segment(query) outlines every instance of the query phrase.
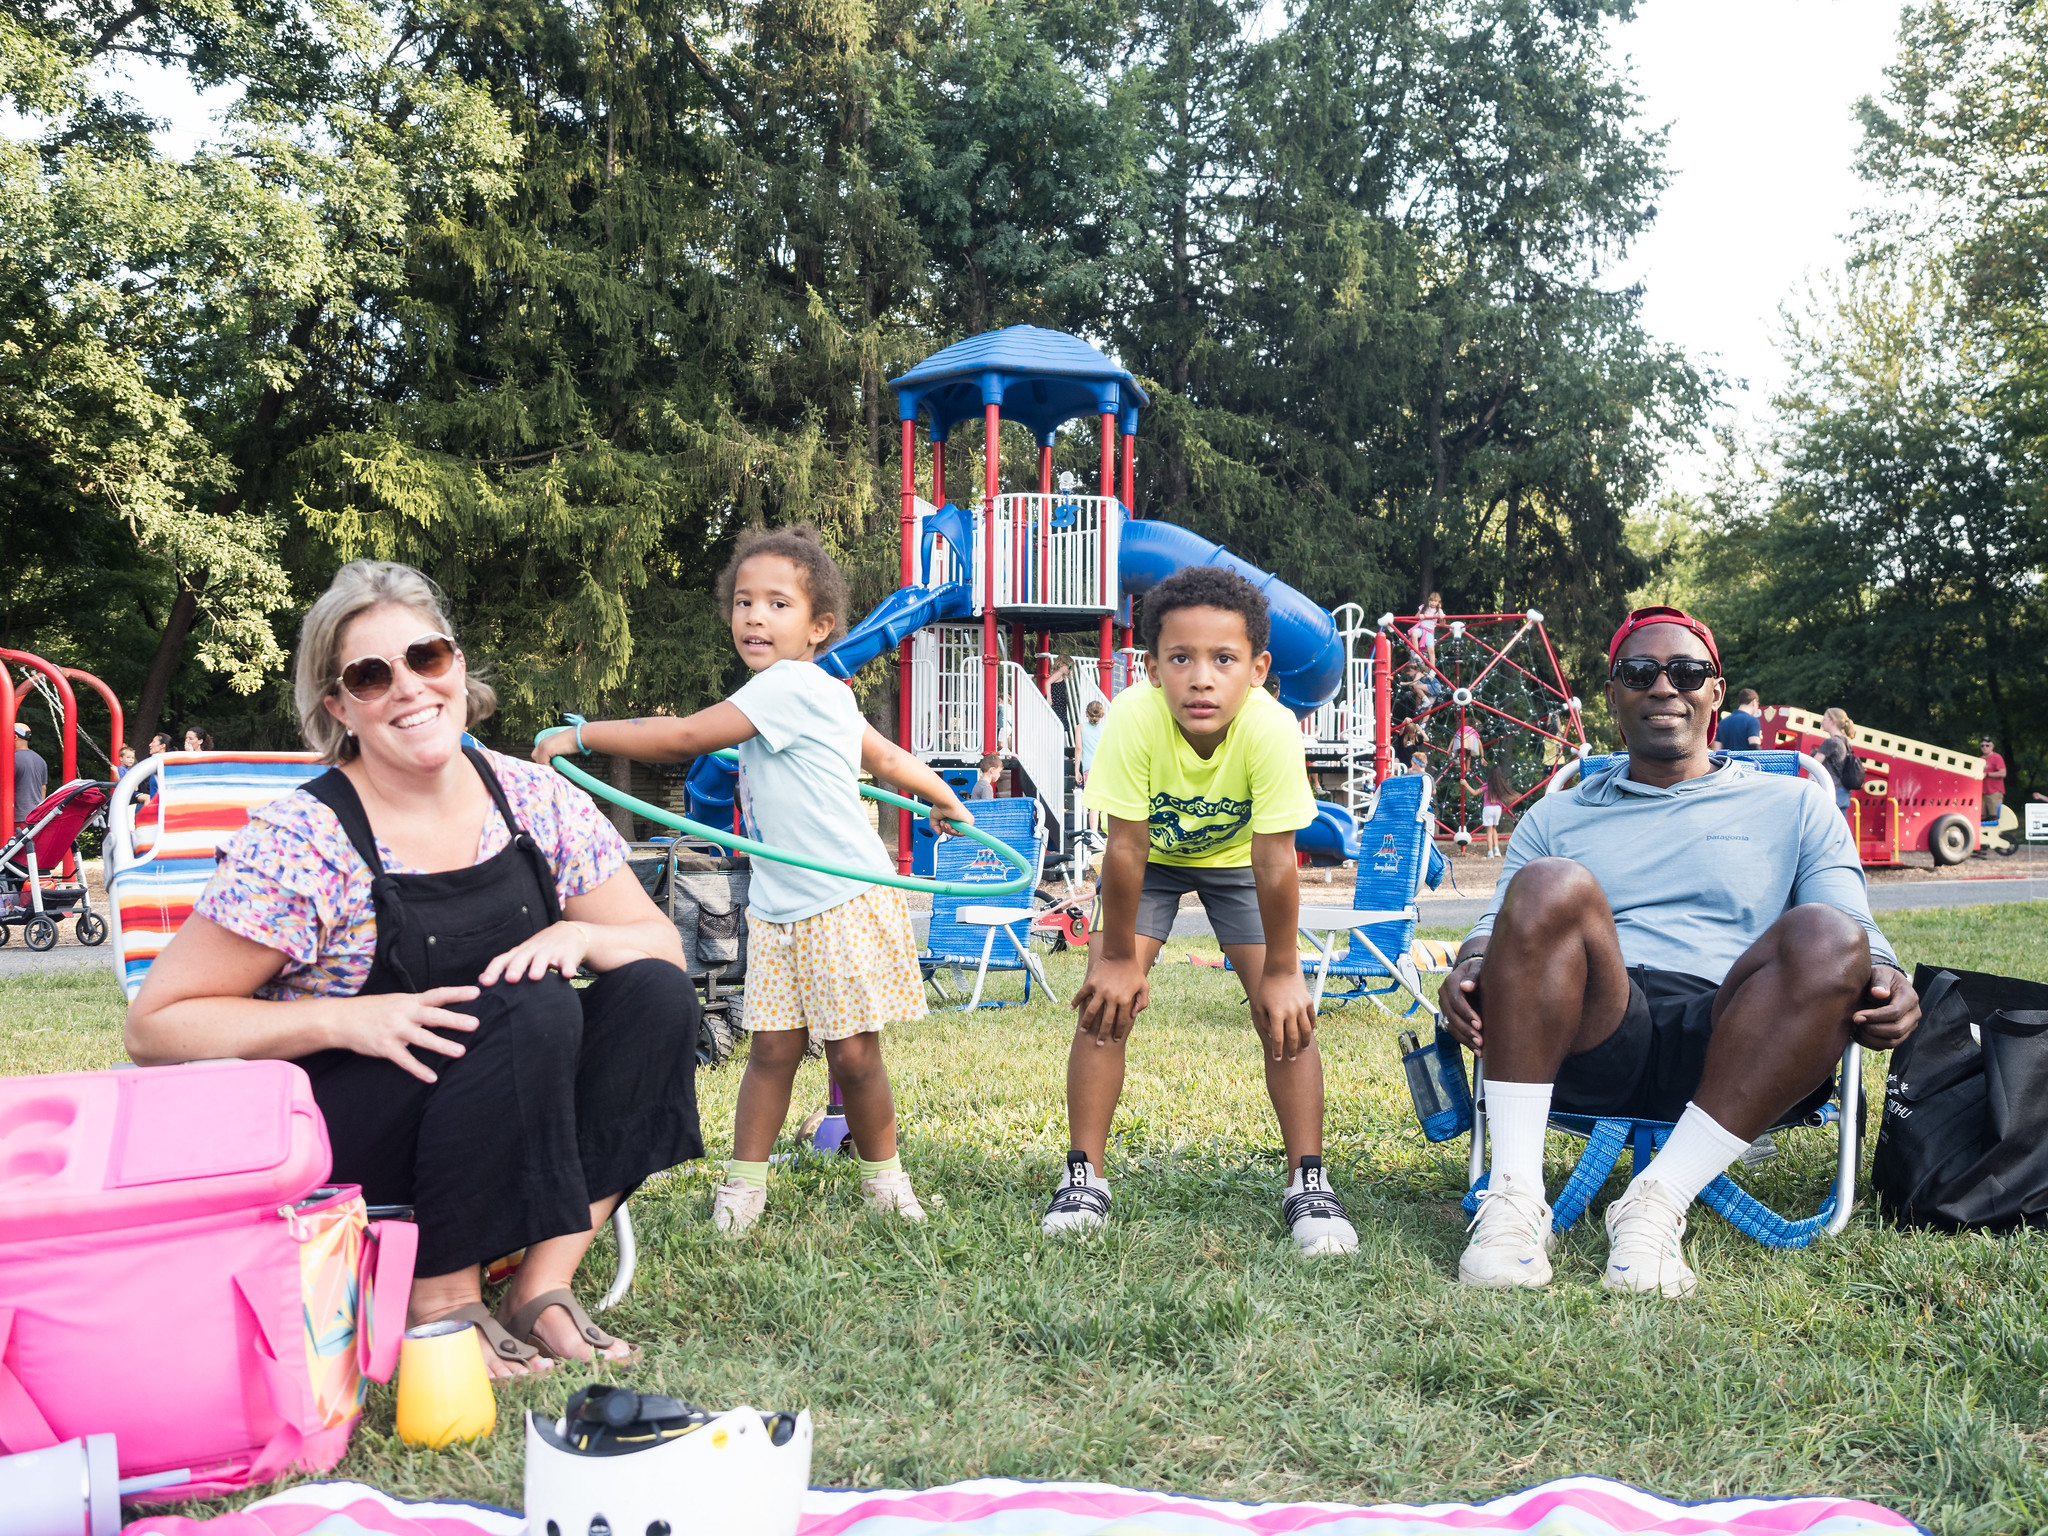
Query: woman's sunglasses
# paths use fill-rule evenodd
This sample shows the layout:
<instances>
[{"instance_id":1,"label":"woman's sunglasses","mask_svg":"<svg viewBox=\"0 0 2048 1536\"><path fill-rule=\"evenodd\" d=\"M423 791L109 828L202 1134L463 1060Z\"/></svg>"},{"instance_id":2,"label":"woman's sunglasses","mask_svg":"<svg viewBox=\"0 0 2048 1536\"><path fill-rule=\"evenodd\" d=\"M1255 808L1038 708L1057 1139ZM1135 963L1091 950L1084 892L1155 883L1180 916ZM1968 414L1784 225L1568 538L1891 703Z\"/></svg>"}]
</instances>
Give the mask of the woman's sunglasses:
<instances>
[{"instance_id":1,"label":"woman's sunglasses","mask_svg":"<svg viewBox=\"0 0 2048 1536\"><path fill-rule=\"evenodd\" d=\"M391 657L368 656L356 659L344 666L337 680L339 686L358 702L369 703L384 696L396 681L392 662L401 661L418 678L433 679L446 675L460 652L450 636L430 633L411 642L402 653Z\"/></svg>"},{"instance_id":2,"label":"woman's sunglasses","mask_svg":"<svg viewBox=\"0 0 2048 1536\"><path fill-rule=\"evenodd\" d=\"M1696 658L1678 658L1665 662L1643 657L1625 657L1615 662L1611 676L1631 691L1643 691L1653 687L1660 673L1668 675L1674 688L1685 693L1697 692L1718 672L1713 662Z\"/></svg>"}]
</instances>

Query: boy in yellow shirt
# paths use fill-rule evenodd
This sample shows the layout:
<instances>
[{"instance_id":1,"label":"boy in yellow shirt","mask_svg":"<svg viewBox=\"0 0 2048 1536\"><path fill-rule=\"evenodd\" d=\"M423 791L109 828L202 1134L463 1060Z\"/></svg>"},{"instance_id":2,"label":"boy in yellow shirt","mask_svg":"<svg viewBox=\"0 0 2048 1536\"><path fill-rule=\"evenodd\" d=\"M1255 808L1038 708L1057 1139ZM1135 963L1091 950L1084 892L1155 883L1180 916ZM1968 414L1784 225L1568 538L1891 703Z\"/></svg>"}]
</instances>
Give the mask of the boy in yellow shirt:
<instances>
[{"instance_id":1,"label":"boy in yellow shirt","mask_svg":"<svg viewBox=\"0 0 2048 1536\"><path fill-rule=\"evenodd\" d=\"M1266 1081L1285 1143L1290 1177L1281 1212L1304 1257L1352 1252L1357 1238L1321 1167L1324 1081L1315 1039L1315 1015L1296 953L1298 894L1294 833L1316 817L1298 723L1263 687L1269 666L1269 608L1258 590L1233 572L1207 566L1185 569L1152 588L1142 602L1148 681L1123 691L1111 704L1088 778L1084 803L1107 819L1107 843L1100 884L1101 920L1089 950L1087 978L1073 1000L1080 1021L1068 1055L1067 1090L1071 1146L1063 1179L1041 1223L1046 1236L1101 1228L1110 1210L1110 1187L1102 1174L1107 1138L1124 1080L1127 1037L1148 999L1148 972L1168 936L1183 893L1196 892L1244 989L1263 1048Z\"/></svg>"}]
</instances>

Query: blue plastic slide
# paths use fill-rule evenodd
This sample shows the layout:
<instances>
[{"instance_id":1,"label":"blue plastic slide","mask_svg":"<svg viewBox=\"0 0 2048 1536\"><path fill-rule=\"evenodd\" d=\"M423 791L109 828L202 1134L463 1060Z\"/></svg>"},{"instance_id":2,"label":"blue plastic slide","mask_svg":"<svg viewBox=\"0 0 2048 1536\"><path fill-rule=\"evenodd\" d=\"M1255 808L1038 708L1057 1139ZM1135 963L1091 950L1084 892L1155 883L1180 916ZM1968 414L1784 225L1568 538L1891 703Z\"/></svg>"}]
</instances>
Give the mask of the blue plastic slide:
<instances>
[{"instance_id":1,"label":"blue plastic slide","mask_svg":"<svg viewBox=\"0 0 2048 1536\"><path fill-rule=\"evenodd\" d=\"M1281 701L1301 717L1333 699L1342 685L1345 657L1343 644L1330 613L1279 579L1178 525L1159 521L1127 519L1120 535L1119 580L1125 595L1139 595L1167 577L1189 566L1212 565L1233 571L1260 589L1267 598L1272 618L1272 674Z\"/></svg>"},{"instance_id":2,"label":"blue plastic slide","mask_svg":"<svg viewBox=\"0 0 2048 1536\"><path fill-rule=\"evenodd\" d=\"M1333 699L1343 683L1344 648L1331 615L1296 590L1216 544L1172 523L1126 518L1120 534L1119 579L1124 595L1139 595L1178 570L1195 565L1214 565L1236 572L1264 592L1272 614L1272 672L1281 702L1302 716ZM972 618L972 545L965 513L950 504L929 520L922 560L928 572L933 538L944 537L954 550L956 571L966 567L970 574L942 587L911 586L895 591L818 661L835 677L850 678L858 669L930 623Z\"/></svg>"}]
</instances>

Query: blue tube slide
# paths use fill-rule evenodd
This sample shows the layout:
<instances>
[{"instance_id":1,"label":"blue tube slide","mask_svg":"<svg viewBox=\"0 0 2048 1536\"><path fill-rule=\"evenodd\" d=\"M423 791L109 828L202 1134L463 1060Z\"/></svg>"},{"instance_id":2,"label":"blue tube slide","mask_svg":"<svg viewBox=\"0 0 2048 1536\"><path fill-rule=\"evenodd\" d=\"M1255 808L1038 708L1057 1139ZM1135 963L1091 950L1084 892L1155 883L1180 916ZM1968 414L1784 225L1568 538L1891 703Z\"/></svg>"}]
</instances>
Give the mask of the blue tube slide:
<instances>
[{"instance_id":1,"label":"blue tube slide","mask_svg":"<svg viewBox=\"0 0 2048 1536\"><path fill-rule=\"evenodd\" d=\"M1215 565L1234 572L1262 590L1273 617L1269 648L1280 701L1302 717L1334 698L1343 682L1344 647L1331 615L1296 590L1223 548L1177 525L1160 521L1131 519L1122 524L1118 575L1123 593L1137 596L1175 572L1194 565Z\"/></svg>"}]
</instances>

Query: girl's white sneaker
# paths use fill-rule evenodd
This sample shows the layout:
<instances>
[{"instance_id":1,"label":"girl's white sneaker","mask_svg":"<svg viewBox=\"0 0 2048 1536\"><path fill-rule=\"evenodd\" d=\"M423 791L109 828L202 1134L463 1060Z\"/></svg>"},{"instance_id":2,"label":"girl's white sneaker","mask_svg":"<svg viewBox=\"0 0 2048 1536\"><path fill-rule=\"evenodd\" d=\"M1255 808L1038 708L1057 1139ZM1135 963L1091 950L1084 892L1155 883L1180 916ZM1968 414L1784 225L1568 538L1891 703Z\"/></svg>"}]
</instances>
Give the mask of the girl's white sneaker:
<instances>
[{"instance_id":1,"label":"girl's white sneaker","mask_svg":"<svg viewBox=\"0 0 2048 1536\"><path fill-rule=\"evenodd\" d=\"M926 1221L926 1214L916 1195L907 1172L899 1169L885 1172L862 1180L862 1190L868 1206L875 1211L896 1214L914 1223Z\"/></svg>"},{"instance_id":2,"label":"girl's white sneaker","mask_svg":"<svg viewBox=\"0 0 2048 1536\"><path fill-rule=\"evenodd\" d=\"M746 1231L758 1221L765 1209L767 1190L734 1180L718 1185L714 1192L711 1214L712 1224L717 1231L729 1235L737 1235Z\"/></svg>"}]
</instances>

